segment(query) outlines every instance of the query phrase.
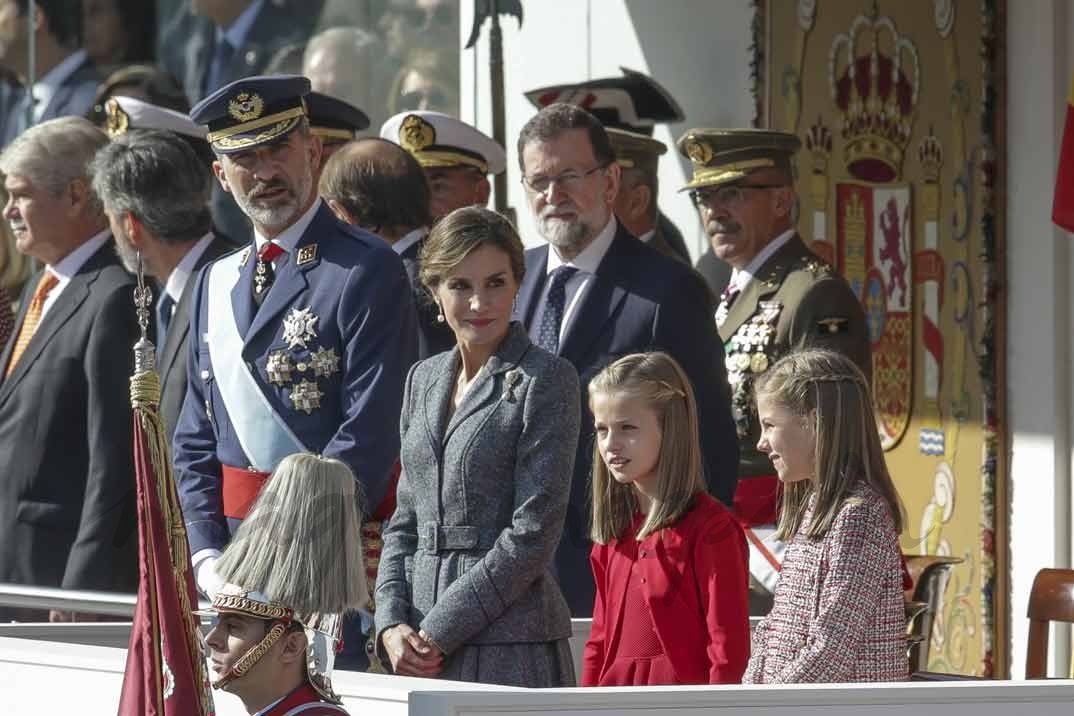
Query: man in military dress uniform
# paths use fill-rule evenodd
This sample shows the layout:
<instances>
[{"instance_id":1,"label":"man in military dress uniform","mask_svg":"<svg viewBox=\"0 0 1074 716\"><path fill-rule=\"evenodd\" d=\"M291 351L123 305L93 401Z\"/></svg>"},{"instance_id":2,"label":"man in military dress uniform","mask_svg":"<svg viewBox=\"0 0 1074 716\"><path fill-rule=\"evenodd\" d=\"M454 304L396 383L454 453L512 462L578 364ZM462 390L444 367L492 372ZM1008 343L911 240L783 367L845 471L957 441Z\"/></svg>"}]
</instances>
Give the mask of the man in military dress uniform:
<instances>
[{"instance_id":1,"label":"man in military dress uniform","mask_svg":"<svg viewBox=\"0 0 1074 716\"><path fill-rule=\"evenodd\" d=\"M716 312L716 323L725 348L727 372L732 391L732 404L740 445L739 480L734 500L734 511L746 527L751 549L750 570L756 581L771 591L778 575L780 547L766 541L778 516L780 486L771 462L756 447L761 433L752 389L755 378L786 353L807 347L828 348L848 356L869 376L871 372L870 351L862 305L847 283L833 268L810 251L796 231L794 221L797 198L793 185L792 160L801 143L793 134L764 130L692 129L679 139L678 148L692 163L693 177L686 187L699 212L715 254L734 269Z\"/></svg>"},{"instance_id":2,"label":"man in military dress uniform","mask_svg":"<svg viewBox=\"0 0 1074 716\"><path fill-rule=\"evenodd\" d=\"M233 194L255 228L255 242L207 266L195 283L190 321L188 392L174 440L176 473L198 587L211 596L221 586L213 565L270 473L284 456L297 452L311 452L339 459L351 468L361 486L367 515L386 498L399 445L397 426L406 368L413 363L416 327L408 280L399 257L378 237L339 222L316 194L313 176L321 155L321 141L310 132L304 99L310 84L304 76L251 77L223 87L191 109L192 120L209 126L208 138L218 157L213 169L223 189Z\"/></svg>"},{"instance_id":3,"label":"man in military dress uniform","mask_svg":"<svg viewBox=\"0 0 1074 716\"><path fill-rule=\"evenodd\" d=\"M500 173L506 170L506 155L502 146L479 130L451 116L436 111L416 110L399 113L389 118L380 129L380 137L396 143L412 154L426 172L432 194L430 207L434 221L459 208L470 206L486 206L492 189L487 175Z\"/></svg>"},{"instance_id":4,"label":"man in military dress uniform","mask_svg":"<svg viewBox=\"0 0 1074 716\"><path fill-rule=\"evenodd\" d=\"M322 156L317 174L323 169L330 156L349 142L357 138L357 133L369 127L369 118L362 110L349 103L327 94L311 91L306 99L311 132L322 141Z\"/></svg>"},{"instance_id":5,"label":"man in military dress uniform","mask_svg":"<svg viewBox=\"0 0 1074 716\"><path fill-rule=\"evenodd\" d=\"M655 124L683 121L685 117L679 105L666 89L649 76L622 67L623 76L594 79L578 83L545 87L527 91L526 96L538 110L555 102L564 102L581 106L599 119L606 129L621 169L621 183L613 209L617 218L630 233L664 254L689 264L690 255L680 231L658 207L657 202L659 186L657 172L659 157L666 153L668 146L653 137Z\"/></svg>"}]
</instances>

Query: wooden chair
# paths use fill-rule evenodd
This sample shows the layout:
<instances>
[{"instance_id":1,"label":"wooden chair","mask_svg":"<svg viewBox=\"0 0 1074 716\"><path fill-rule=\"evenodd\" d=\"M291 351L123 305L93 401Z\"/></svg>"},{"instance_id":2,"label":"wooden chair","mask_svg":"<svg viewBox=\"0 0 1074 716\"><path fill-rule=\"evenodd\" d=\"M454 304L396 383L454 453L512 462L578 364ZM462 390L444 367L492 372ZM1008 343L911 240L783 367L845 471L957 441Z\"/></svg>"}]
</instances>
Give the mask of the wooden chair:
<instances>
[{"instance_id":1,"label":"wooden chair","mask_svg":"<svg viewBox=\"0 0 1074 716\"><path fill-rule=\"evenodd\" d=\"M1028 610L1030 625L1027 648L1026 671L1026 679L1047 679L1047 658L1050 621L1074 622L1074 570L1064 569L1042 569L1036 575L1030 595Z\"/></svg>"}]
</instances>

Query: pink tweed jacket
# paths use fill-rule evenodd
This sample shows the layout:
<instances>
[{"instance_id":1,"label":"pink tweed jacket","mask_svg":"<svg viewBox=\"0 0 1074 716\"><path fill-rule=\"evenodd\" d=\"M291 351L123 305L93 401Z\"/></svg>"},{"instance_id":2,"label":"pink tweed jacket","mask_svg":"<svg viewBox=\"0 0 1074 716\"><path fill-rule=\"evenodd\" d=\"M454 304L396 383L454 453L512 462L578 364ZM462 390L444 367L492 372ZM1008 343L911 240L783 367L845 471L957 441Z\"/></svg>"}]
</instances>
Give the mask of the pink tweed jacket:
<instances>
[{"instance_id":1,"label":"pink tweed jacket","mask_svg":"<svg viewBox=\"0 0 1074 716\"><path fill-rule=\"evenodd\" d=\"M815 542L804 535L812 516L815 498L809 504L801 528L786 550L771 612L757 625L752 638L752 655L742 683L851 682L895 681L908 679L907 645L900 550L892 519L883 499L870 488L860 484L846 500L827 535Z\"/></svg>"}]
</instances>

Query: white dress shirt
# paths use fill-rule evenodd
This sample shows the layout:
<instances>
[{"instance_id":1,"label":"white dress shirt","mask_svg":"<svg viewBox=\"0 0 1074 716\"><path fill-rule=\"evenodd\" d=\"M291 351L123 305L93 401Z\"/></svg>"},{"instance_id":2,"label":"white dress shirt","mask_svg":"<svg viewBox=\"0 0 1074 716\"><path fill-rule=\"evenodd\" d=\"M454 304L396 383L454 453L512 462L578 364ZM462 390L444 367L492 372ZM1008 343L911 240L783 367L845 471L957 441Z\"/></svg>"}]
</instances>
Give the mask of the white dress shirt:
<instances>
[{"instance_id":1,"label":"white dress shirt","mask_svg":"<svg viewBox=\"0 0 1074 716\"><path fill-rule=\"evenodd\" d=\"M77 248L70 252L54 266L50 265L46 267L48 271L55 275L58 281L42 305L41 320L47 314L71 280L82 268L89 259L107 242L111 239L110 230L106 229L93 236Z\"/></svg>"},{"instance_id":2,"label":"white dress shirt","mask_svg":"<svg viewBox=\"0 0 1074 716\"><path fill-rule=\"evenodd\" d=\"M574 267L578 271L565 283L565 308L560 327L559 339L561 346L572 320L576 314L598 268L616 235L617 229L617 222L613 214L606 225L588 246L571 261L564 261L552 245L547 256L546 272L550 276L554 270L564 265ZM536 342L543 314L546 308L547 296L551 284L551 280L546 280L537 308L534 313L530 328L530 338Z\"/></svg>"},{"instance_id":3,"label":"white dress shirt","mask_svg":"<svg viewBox=\"0 0 1074 716\"><path fill-rule=\"evenodd\" d=\"M169 275L164 286L164 292L171 298L174 303L172 308L173 312L178 304L197 262L210 244L214 237L213 233L209 232L202 237L187 253Z\"/></svg>"}]
</instances>

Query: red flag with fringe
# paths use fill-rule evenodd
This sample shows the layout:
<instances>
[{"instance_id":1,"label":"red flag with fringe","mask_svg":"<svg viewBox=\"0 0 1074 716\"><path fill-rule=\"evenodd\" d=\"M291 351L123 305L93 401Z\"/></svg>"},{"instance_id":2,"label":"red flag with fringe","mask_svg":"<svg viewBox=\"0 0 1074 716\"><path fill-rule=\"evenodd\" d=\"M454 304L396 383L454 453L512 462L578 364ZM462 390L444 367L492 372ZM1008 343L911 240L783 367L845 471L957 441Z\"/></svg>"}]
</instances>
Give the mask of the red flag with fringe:
<instances>
[{"instance_id":1,"label":"red flag with fringe","mask_svg":"<svg viewBox=\"0 0 1074 716\"><path fill-rule=\"evenodd\" d=\"M132 403L134 407L134 450L138 512L139 548L139 589L130 638L122 692L118 712L119 716L207 716L214 712L197 619L192 612L198 603L190 563L189 549L162 424L156 409L159 398L159 379L155 371L136 372L131 381Z\"/></svg>"},{"instance_id":2,"label":"red flag with fringe","mask_svg":"<svg viewBox=\"0 0 1074 716\"><path fill-rule=\"evenodd\" d=\"M1052 222L1069 232L1074 232L1074 80L1072 80L1071 93L1068 97L1063 135L1059 158L1053 202Z\"/></svg>"}]
</instances>

